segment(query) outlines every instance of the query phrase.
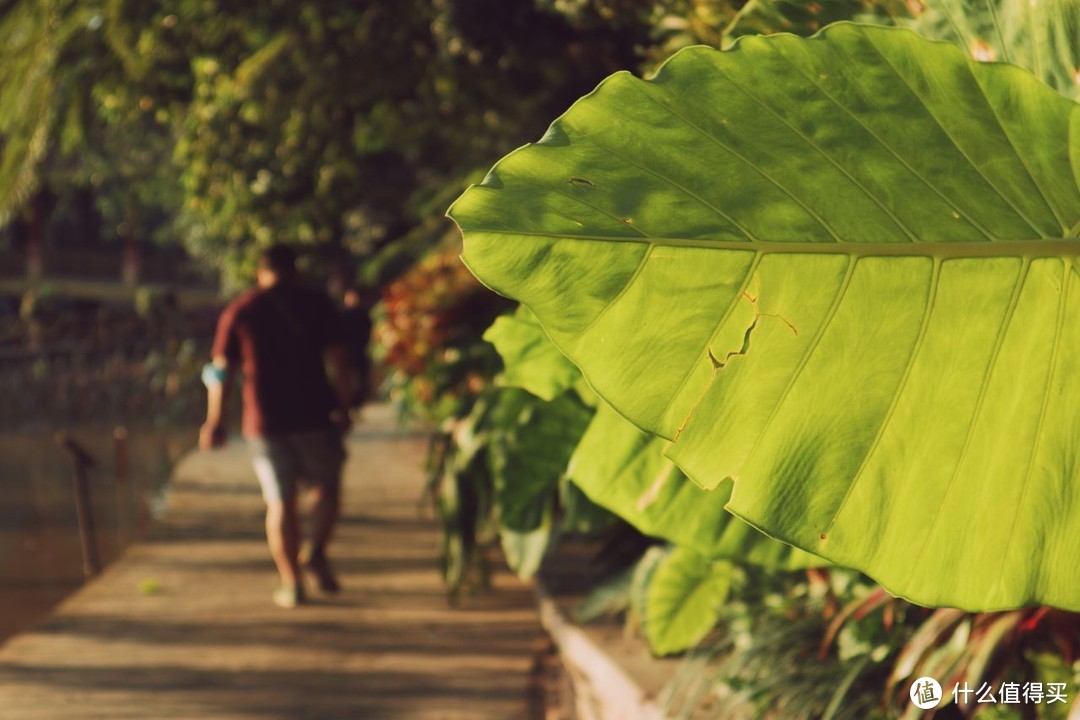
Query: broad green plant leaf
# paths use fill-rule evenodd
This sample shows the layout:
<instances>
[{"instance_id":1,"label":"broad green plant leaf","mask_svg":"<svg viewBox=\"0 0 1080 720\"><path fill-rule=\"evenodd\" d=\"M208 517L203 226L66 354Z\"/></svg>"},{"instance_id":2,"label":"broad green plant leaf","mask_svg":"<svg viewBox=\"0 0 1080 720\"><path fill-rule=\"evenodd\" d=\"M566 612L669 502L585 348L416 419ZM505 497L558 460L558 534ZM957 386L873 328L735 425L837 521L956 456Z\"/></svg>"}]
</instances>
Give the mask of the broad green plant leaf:
<instances>
[{"instance_id":1,"label":"broad green plant leaf","mask_svg":"<svg viewBox=\"0 0 1080 720\"><path fill-rule=\"evenodd\" d=\"M540 527L551 508L569 459L591 416L591 411L567 393L549 403L541 401L524 391L514 388L502 391L491 418L490 465L494 482L500 526L517 531L529 531Z\"/></svg>"},{"instance_id":2,"label":"broad green plant leaf","mask_svg":"<svg viewBox=\"0 0 1080 720\"><path fill-rule=\"evenodd\" d=\"M706 489L733 479L729 510L775 537L871 575L894 593L922 604L989 610L1041 603L1080 611L1080 383L1080 307L1076 263L1080 225L1080 109L1017 67L971 62L957 49L902 30L838 24L809 39L747 36L725 53L697 47L677 54L650 82L617 73L555 122L541 141L510 154L449 211L465 234L465 261L486 285L529 306L559 348L582 369L592 388L634 424L672 442L666 454Z\"/></svg>"},{"instance_id":3,"label":"broad green plant leaf","mask_svg":"<svg viewBox=\"0 0 1080 720\"><path fill-rule=\"evenodd\" d=\"M725 561L712 561L688 548L676 547L666 554L650 572L641 610L642 630L653 652L658 655L667 655L683 651L700 642L718 622L721 610L730 592L734 567Z\"/></svg>"},{"instance_id":4,"label":"broad green plant leaf","mask_svg":"<svg viewBox=\"0 0 1080 720\"><path fill-rule=\"evenodd\" d=\"M574 491L583 491L591 501L607 508L646 534L694 549L708 558L723 557L777 569L794 569L823 564L821 559L766 536L723 509L730 495L730 481L711 492L688 480L664 454L667 442L639 430L602 402L571 457L566 474L570 482L563 486L564 526L574 519ZM512 315L500 316L483 337L495 345L504 363L503 382L550 401L571 388L584 385L580 371L549 340L534 315L522 306Z\"/></svg>"},{"instance_id":5,"label":"broad green plant leaf","mask_svg":"<svg viewBox=\"0 0 1080 720\"><path fill-rule=\"evenodd\" d=\"M560 484L570 456L591 417L592 410L584 405L571 393L564 393L551 402L545 402L518 387L499 390L499 396L487 420L490 428L488 455L500 536L508 564L520 577L529 577L535 573L547 549L551 535L554 511L560 490Z\"/></svg>"},{"instance_id":6,"label":"broad green plant leaf","mask_svg":"<svg viewBox=\"0 0 1080 720\"><path fill-rule=\"evenodd\" d=\"M539 322L527 308L519 307L514 313L499 317L484 334L484 339L493 344L504 361L504 370L500 381L503 385L523 388L543 400L551 401L568 389L577 387L583 389L584 383L580 371L546 336Z\"/></svg>"},{"instance_id":7,"label":"broad green plant leaf","mask_svg":"<svg viewBox=\"0 0 1080 720\"><path fill-rule=\"evenodd\" d=\"M592 499L618 515L644 533L693 550L708 558L723 558L779 569L797 569L824 564L824 560L765 535L725 510L731 492L731 481L726 481L713 490L707 490L692 482L663 454L667 441L642 432L605 404L601 404L571 458L567 476Z\"/></svg>"}]
</instances>

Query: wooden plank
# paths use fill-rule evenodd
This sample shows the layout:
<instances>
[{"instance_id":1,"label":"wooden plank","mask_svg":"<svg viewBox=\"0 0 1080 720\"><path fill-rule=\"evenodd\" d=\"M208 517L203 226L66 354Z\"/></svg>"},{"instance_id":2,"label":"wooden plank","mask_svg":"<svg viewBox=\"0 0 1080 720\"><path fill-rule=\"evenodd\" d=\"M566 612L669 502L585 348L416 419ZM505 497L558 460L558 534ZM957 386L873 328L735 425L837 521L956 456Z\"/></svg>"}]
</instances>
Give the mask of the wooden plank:
<instances>
[{"instance_id":1,"label":"wooden plank","mask_svg":"<svg viewBox=\"0 0 1080 720\"><path fill-rule=\"evenodd\" d=\"M532 589L504 572L495 575L495 593L463 598L458 608L447 605L434 556L438 535L433 521L416 513L424 478L420 469L424 439L397 431L389 407L365 410L365 425L350 437L343 520L331 551L345 588L339 596L319 597L309 583L314 602L291 611L279 609L269 599L277 581L262 536L262 504L244 447L237 441L219 452L188 455L175 472L166 521L150 540L136 545L41 624L0 645L0 708L5 719L130 718L259 718L501 720L527 717L529 676L541 635Z\"/></svg>"}]
</instances>

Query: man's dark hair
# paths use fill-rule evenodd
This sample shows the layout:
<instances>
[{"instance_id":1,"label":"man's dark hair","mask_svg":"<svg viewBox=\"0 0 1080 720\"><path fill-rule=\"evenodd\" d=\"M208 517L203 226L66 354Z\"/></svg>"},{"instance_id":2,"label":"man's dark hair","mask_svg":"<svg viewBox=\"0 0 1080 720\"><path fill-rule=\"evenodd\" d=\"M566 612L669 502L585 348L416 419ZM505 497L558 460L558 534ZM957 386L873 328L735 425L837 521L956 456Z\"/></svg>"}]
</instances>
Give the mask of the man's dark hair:
<instances>
[{"instance_id":1,"label":"man's dark hair","mask_svg":"<svg viewBox=\"0 0 1080 720\"><path fill-rule=\"evenodd\" d=\"M269 270L281 277L289 277L296 274L296 266L297 256L295 251L288 245L281 243L274 243L262 251L259 257L259 266Z\"/></svg>"}]
</instances>

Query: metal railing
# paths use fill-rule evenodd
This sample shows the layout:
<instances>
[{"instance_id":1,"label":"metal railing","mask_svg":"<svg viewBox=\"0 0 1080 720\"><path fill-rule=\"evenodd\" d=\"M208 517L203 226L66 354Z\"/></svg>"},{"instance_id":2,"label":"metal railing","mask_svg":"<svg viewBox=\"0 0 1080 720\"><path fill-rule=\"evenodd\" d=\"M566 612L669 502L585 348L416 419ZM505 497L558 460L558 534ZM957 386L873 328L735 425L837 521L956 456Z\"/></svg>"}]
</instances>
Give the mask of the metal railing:
<instances>
[{"instance_id":1,"label":"metal railing","mask_svg":"<svg viewBox=\"0 0 1080 720\"><path fill-rule=\"evenodd\" d=\"M102 469L100 463L73 437L65 432L57 435L57 441L68 456L71 465L73 491L82 556L84 577L87 581L99 574L103 566L99 546L94 505L91 499L90 481L91 471ZM113 432L114 499L118 526L117 544L120 549L126 546L136 537L144 534L149 525L149 512L143 490L140 473L131 474L127 428L118 425ZM134 497L136 525L132 530L127 520L131 515L130 504Z\"/></svg>"}]
</instances>

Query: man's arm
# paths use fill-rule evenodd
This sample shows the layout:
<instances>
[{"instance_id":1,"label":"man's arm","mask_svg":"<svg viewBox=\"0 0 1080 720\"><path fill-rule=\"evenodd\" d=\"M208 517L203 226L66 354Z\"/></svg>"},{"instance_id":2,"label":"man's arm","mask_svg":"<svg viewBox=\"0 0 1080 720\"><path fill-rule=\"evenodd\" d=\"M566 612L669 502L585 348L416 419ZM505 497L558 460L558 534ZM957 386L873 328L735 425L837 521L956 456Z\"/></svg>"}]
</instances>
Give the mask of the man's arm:
<instances>
[{"instance_id":1,"label":"man's arm","mask_svg":"<svg viewBox=\"0 0 1080 720\"><path fill-rule=\"evenodd\" d=\"M203 368L202 379L207 389L207 418L200 430L199 439L199 447L205 451L224 444L228 398L231 393L234 373L225 355L218 355Z\"/></svg>"},{"instance_id":2,"label":"man's arm","mask_svg":"<svg viewBox=\"0 0 1080 720\"><path fill-rule=\"evenodd\" d=\"M202 380L207 388L207 418L199 433L199 445L201 449L206 450L223 445L225 438L225 421L228 411L227 405L233 382L234 371L240 359L240 351L235 328L238 305L234 302L228 305L222 313L218 321L211 352L212 361L203 367Z\"/></svg>"}]
</instances>

